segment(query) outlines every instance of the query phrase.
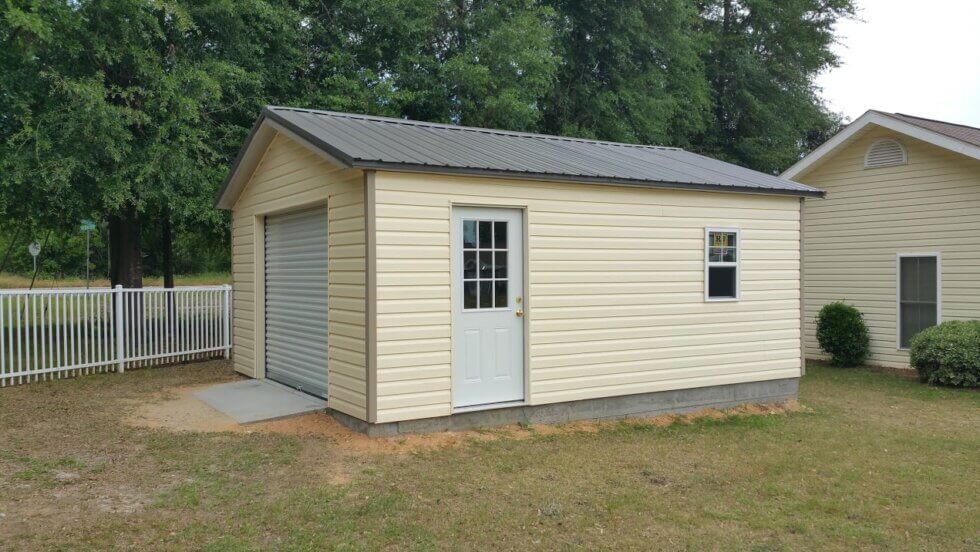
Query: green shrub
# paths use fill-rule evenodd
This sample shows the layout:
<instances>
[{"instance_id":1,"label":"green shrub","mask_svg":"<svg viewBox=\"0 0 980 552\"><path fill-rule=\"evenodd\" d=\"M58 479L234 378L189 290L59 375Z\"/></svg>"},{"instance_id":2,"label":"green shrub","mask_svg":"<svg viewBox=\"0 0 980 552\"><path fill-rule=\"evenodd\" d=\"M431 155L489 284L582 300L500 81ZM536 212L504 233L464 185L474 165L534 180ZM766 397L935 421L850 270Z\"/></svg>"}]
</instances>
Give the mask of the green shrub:
<instances>
[{"instance_id":1,"label":"green shrub","mask_svg":"<svg viewBox=\"0 0 980 552\"><path fill-rule=\"evenodd\" d=\"M980 321L949 321L922 331L912 338L910 344L910 352L911 362L918 372L921 380L932 384L968 387L977 387L980 382Z\"/></svg>"},{"instance_id":2,"label":"green shrub","mask_svg":"<svg viewBox=\"0 0 980 552\"><path fill-rule=\"evenodd\" d=\"M862 365L869 353L869 332L862 315L858 309L841 301L824 305L816 318L817 328L816 337L821 348L831 356L831 363L836 366L846 367Z\"/></svg>"}]
</instances>

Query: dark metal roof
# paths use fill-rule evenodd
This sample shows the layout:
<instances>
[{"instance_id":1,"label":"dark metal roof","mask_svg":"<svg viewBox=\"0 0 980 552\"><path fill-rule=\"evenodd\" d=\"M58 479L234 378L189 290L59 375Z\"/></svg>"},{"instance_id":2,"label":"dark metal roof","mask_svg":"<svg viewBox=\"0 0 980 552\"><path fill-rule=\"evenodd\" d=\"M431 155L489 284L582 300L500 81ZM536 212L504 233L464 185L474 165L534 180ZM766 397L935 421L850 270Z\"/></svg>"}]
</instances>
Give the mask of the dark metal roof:
<instances>
[{"instance_id":1,"label":"dark metal roof","mask_svg":"<svg viewBox=\"0 0 980 552\"><path fill-rule=\"evenodd\" d=\"M919 117L898 113L884 113L887 115L900 120L967 143L980 147L980 128Z\"/></svg>"},{"instance_id":2,"label":"dark metal roof","mask_svg":"<svg viewBox=\"0 0 980 552\"><path fill-rule=\"evenodd\" d=\"M500 176L504 177L684 189L822 197L823 191L802 184L675 148L628 144L414 121L325 111L267 106L255 128L266 118L279 124L349 167L354 168ZM218 197L224 195L230 176Z\"/></svg>"}]
</instances>

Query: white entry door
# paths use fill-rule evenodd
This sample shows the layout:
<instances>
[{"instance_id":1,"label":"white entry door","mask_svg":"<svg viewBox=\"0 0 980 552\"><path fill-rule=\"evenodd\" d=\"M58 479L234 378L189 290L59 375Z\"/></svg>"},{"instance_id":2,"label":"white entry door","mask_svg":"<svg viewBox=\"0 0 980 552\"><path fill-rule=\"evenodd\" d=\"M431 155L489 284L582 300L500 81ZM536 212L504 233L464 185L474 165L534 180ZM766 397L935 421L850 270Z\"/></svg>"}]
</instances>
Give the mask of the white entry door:
<instances>
[{"instance_id":1,"label":"white entry door","mask_svg":"<svg viewBox=\"0 0 980 552\"><path fill-rule=\"evenodd\" d=\"M452 225L453 394L455 407L466 407L524 400L524 275L523 212L515 209L458 207L453 210Z\"/></svg>"}]
</instances>

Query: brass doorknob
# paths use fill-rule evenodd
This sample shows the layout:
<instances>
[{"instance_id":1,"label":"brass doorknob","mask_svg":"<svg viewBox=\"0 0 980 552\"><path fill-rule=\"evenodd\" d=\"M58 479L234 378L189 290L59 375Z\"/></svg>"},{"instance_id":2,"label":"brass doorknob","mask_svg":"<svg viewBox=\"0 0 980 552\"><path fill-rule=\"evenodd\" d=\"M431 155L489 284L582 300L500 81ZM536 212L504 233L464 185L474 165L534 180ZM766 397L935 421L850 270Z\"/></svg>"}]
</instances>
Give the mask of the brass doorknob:
<instances>
[{"instance_id":1,"label":"brass doorknob","mask_svg":"<svg viewBox=\"0 0 980 552\"><path fill-rule=\"evenodd\" d=\"M523 317L524 315L524 311L521 309L519 309L515 311L515 315L518 317Z\"/></svg>"}]
</instances>

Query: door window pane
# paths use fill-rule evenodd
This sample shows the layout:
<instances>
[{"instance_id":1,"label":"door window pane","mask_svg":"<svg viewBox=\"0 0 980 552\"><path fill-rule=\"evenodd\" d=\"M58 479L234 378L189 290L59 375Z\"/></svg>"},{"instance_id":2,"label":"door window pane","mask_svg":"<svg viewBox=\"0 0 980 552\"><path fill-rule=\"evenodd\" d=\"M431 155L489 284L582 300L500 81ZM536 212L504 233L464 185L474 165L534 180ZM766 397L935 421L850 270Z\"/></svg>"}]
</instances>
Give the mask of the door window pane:
<instances>
[{"instance_id":1,"label":"door window pane","mask_svg":"<svg viewBox=\"0 0 980 552\"><path fill-rule=\"evenodd\" d=\"M464 258L463 271L463 277L467 279L476 278L477 276L477 264L476 257L477 253L474 251L465 251L463 254Z\"/></svg>"},{"instance_id":2,"label":"door window pane","mask_svg":"<svg viewBox=\"0 0 980 552\"><path fill-rule=\"evenodd\" d=\"M493 251L479 251L479 276L481 279L486 278L492 278L493 262Z\"/></svg>"},{"instance_id":3,"label":"door window pane","mask_svg":"<svg viewBox=\"0 0 980 552\"><path fill-rule=\"evenodd\" d=\"M901 257L899 267L899 319L899 343L902 348L907 348L912 337L921 331L938 323L938 268L937 257Z\"/></svg>"},{"instance_id":4,"label":"door window pane","mask_svg":"<svg viewBox=\"0 0 980 552\"><path fill-rule=\"evenodd\" d=\"M497 278L507 278L508 274L507 271L507 251L496 251L494 254L495 261L494 266L494 276Z\"/></svg>"},{"instance_id":5,"label":"door window pane","mask_svg":"<svg viewBox=\"0 0 980 552\"><path fill-rule=\"evenodd\" d=\"M479 221L478 238L478 246L482 249L486 248L487 249L492 248L492 221Z\"/></svg>"},{"instance_id":6,"label":"door window pane","mask_svg":"<svg viewBox=\"0 0 980 552\"><path fill-rule=\"evenodd\" d=\"M484 280L479 282L479 308L493 308L493 282L490 280Z\"/></svg>"},{"instance_id":7,"label":"door window pane","mask_svg":"<svg viewBox=\"0 0 980 552\"><path fill-rule=\"evenodd\" d=\"M466 281L463 285L463 297L464 309L472 309L477 308L478 303L477 294L477 281Z\"/></svg>"},{"instance_id":8,"label":"door window pane","mask_svg":"<svg viewBox=\"0 0 980 552\"><path fill-rule=\"evenodd\" d=\"M496 221L494 224L494 247L498 249L507 249L507 221Z\"/></svg>"},{"instance_id":9,"label":"door window pane","mask_svg":"<svg viewBox=\"0 0 980 552\"><path fill-rule=\"evenodd\" d=\"M467 220L463 222L463 248L476 248L477 240L477 223L473 220Z\"/></svg>"},{"instance_id":10,"label":"door window pane","mask_svg":"<svg viewBox=\"0 0 980 552\"><path fill-rule=\"evenodd\" d=\"M495 280L495 291L494 308L504 308L508 306L508 294L507 290L508 284L506 280Z\"/></svg>"}]
</instances>

